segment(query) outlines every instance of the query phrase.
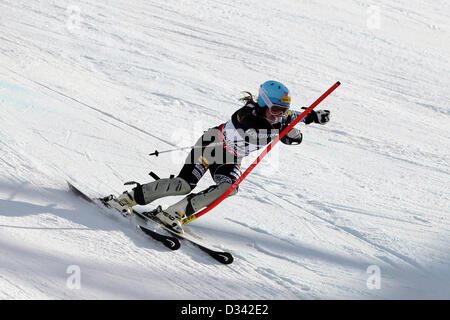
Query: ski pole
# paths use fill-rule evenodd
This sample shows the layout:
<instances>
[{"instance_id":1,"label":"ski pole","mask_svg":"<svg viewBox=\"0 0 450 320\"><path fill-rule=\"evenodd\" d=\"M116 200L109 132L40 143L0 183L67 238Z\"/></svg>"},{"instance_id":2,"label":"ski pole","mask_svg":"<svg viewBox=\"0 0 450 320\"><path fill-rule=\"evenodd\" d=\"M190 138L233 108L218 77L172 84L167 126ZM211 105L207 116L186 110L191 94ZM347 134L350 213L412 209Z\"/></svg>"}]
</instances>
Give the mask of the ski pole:
<instances>
[{"instance_id":1,"label":"ski pole","mask_svg":"<svg viewBox=\"0 0 450 320\"><path fill-rule=\"evenodd\" d=\"M159 154L172 152L177 151L185 150L186 149L190 149L194 148L194 146L191 146L187 147L183 147L167 150L161 151L155 150L154 152L149 154L150 156L154 156L153 155L157 157L159 156Z\"/></svg>"},{"instance_id":2,"label":"ski pole","mask_svg":"<svg viewBox=\"0 0 450 320\"><path fill-rule=\"evenodd\" d=\"M324 93L299 116L286 127L266 148L257 158L235 182L231 185L228 190L207 207L199 212L188 217L183 219L181 222L183 225L193 221L201 216L205 214L214 208L220 203L232 192L237 188L237 187L248 175L257 165L284 136L297 124L309 113L329 95L340 85L340 82L338 81Z\"/></svg>"},{"instance_id":3,"label":"ski pole","mask_svg":"<svg viewBox=\"0 0 450 320\"><path fill-rule=\"evenodd\" d=\"M156 158L159 154L166 153L183 150L188 149L198 148L202 148L205 146L195 146L195 145L193 146L183 147L172 149L161 151L155 150L155 152L148 154L151 156L156 156ZM218 142L216 143L208 144L208 147L213 146L219 146L223 145L223 142ZM235 143L244 142L247 140L236 140L238 141L232 141Z\"/></svg>"}]
</instances>

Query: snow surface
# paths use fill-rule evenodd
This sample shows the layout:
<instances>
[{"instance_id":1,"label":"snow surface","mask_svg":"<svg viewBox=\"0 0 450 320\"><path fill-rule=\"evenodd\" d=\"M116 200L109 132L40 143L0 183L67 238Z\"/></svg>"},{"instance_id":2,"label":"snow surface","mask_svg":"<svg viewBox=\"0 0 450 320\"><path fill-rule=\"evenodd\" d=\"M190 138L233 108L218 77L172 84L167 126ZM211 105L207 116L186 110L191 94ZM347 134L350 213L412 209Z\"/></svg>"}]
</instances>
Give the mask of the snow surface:
<instances>
[{"instance_id":1,"label":"snow surface","mask_svg":"<svg viewBox=\"0 0 450 320\"><path fill-rule=\"evenodd\" d=\"M450 2L442 0L411 1L321 0L287 1L144 0L122 1L49 1L0 0L0 299L329 299L450 298L450 178L450 36ZM192 145L205 129L225 122L238 107L241 90L256 92L259 84L268 79L282 80L291 90L296 107L307 106L339 79L343 84L318 107L332 110L332 120L327 126L301 125L305 141L299 146L278 145L242 184L238 195L226 200L211 212L187 226L188 231L235 255L235 263L225 267L187 243L175 253L146 237L122 217L103 212L69 193L65 180L72 181L92 195L123 191L125 180L152 181L147 172L153 170L163 177L179 173L186 151L149 157L150 152ZM213 183L208 174L198 187L197 191ZM155 203L167 205L179 199L173 196ZM80 286L72 286L75 275L79 275ZM252 153L246 166L258 155Z\"/></svg>"}]
</instances>

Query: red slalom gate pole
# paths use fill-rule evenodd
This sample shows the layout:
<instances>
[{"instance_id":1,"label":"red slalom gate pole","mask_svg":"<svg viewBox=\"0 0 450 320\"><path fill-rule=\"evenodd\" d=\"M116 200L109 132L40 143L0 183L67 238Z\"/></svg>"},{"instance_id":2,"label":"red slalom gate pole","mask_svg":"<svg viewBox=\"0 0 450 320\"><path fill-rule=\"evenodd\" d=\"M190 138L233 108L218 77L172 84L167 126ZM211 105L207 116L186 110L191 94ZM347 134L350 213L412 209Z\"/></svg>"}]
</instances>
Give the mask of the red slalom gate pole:
<instances>
[{"instance_id":1,"label":"red slalom gate pole","mask_svg":"<svg viewBox=\"0 0 450 320\"><path fill-rule=\"evenodd\" d=\"M324 93L299 116L286 127L266 148L257 158L246 170L233 184L227 191L207 207L199 212L188 217L182 220L181 222L183 225L193 221L194 220L205 214L214 208L220 203L232 192L237 188L237 187L248 175L258 164L283 137L297 124L329 95L340 85L340 82L338 81Z\"/></svg>"}]
</instances>

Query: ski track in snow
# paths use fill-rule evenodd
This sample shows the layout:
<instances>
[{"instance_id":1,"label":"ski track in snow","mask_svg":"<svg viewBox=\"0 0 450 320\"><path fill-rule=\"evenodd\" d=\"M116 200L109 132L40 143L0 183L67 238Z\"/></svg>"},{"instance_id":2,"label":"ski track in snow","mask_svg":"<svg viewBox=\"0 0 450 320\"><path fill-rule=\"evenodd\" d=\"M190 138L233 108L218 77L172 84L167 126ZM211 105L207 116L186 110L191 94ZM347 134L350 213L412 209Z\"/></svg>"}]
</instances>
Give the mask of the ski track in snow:
<instances>
[{"instance_id":1,"label":"ski track in snow","mask_svg":"<svg viewBox=\"0 0 450 320\"><path fill-rule=\"evenodd\" d=\"M450 6L447 2L381 1L377 4L381 20L378 28L369 27L370 1L350 1L331 4L323 0L301 2L239 1L228 3L213 1L110 1L106 4L83 0L70 7L55 1L5 1L0 2L0 67L0 299L333 299L449 298L450 190L448 184L450 169L450 112L448 91ZM309 105L337 79L343 84L319 106L332 112L331 122L325 126L299 126L305 136L301 146L278 145L241 185L239 193L187 227L187 232L235 256L235 262L228 266L221 265L186 242L174 253L142 234L130 221L80 200L68 192L65 181L70 180L94 196L124 191L124 181L149 181L148 172L155 171L162 177L177 174L187 154L184 150L149 158L148 153L192 145L207 128L223 123L239 106L239 92L246 90L256 93L259 83L273 77L290 86L296 108ZM375 265L381 269L381 290L367 289L367 267ZM81 270L81 288L70 290L68 268L75 265ZM200 191L212 182L208 173L195 190ZM168 205L177 199L173 197L154 204ZM243 166L249 165L257 155L252 153Z\"/></svg>"}]
</instances>

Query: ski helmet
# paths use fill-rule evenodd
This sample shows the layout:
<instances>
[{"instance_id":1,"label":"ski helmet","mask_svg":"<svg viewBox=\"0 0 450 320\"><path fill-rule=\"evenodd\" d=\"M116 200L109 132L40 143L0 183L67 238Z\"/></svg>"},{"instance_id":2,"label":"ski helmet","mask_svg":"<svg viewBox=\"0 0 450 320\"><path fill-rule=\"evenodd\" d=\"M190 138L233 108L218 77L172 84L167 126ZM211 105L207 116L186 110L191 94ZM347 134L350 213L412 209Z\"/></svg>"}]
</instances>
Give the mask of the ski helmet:
<instances>
[{"instance_id":1,"label":"ski helmet","mask_svg":"<svg viewBox=\"0 0 450 320\"><path fill-rule=\"evenodd\" d=\"M290 106L291 99L290 95L289 90L286 86L279 82L270 80L262 84L259 89L259 93L257 102L260 107L264 107L266 106L270 108L274 105L282 106L288 109Z\"/></svg>"}]
</instances>

